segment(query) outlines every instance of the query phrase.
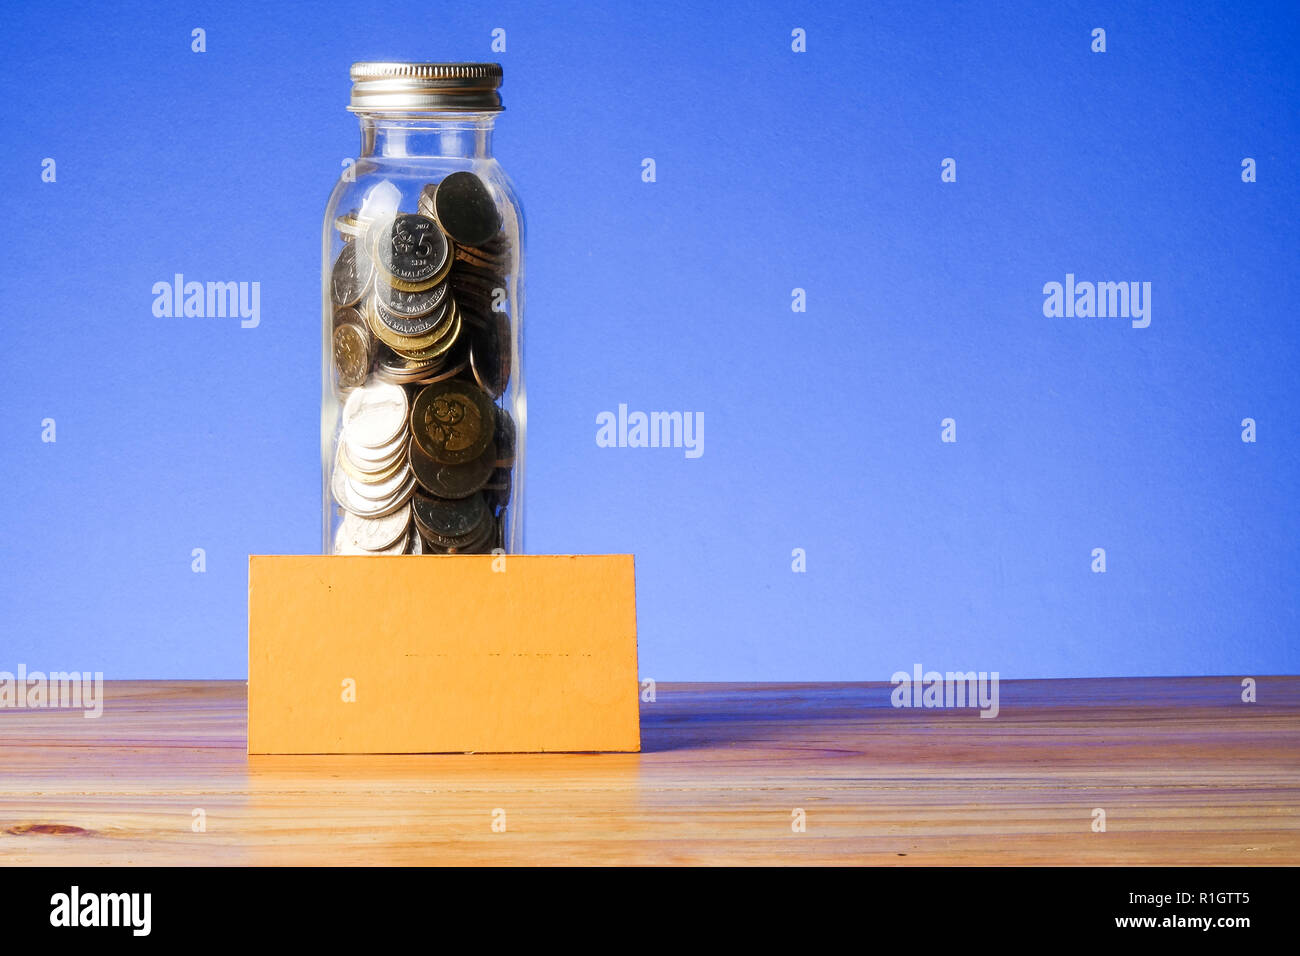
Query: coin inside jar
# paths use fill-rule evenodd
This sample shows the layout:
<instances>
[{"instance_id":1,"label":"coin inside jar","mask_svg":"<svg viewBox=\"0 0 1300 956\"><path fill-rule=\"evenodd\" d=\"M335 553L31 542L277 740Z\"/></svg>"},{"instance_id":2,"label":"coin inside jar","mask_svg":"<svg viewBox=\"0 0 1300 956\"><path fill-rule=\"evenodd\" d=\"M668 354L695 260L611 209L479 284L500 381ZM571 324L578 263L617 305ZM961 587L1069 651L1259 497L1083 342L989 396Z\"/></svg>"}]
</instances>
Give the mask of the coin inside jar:
<instances>
[{"instance_id":1,"label":"coin inside jar","mask_svg":"<svg viewBox=\"0 0 1300 956\"><path fill-rule=\"evenodd\" d=\"M338 375L338 385L343 388L352 388L363 384L369 371L373 354L372 337L362 325L351 322L343 322L334 328L333 339L333 352L334 362Z\"/></svg>"},{"instance_id":2,"label":"coin inside jar","mask_svg":"<svg viewBox=\"0 0 1300 956\"><path fill-rule=\"evenodd\" d=\"M490 517L486 503L482 496L477 493L462 500L446 500L418 494L412 500L412 512L418 526L431 538L449 540L454 542L466 540L468 536L476 534L483 521Z\"/></svg>"},{"instance_id":3,"label":"coin inside jar","mask_svg":"<svg viewBox=\"0 0 1300 956\"><path fill-rule=\"evenodd\" d=\"M434 285L446 272L450 265L451 248L447 238L436 222L419 214L399 214L393 220L378 227L374 250L377 264L391 284L408 291L414 291Z\"/></svg>"},{"instance_id":4,"label":"coin inside jar","mask_svg":"<svg viewBox=\"0 0 1300 956\"><path fill-rule=\"evenodd\" d=\"M483 488L495 471L497 452L492 443L478 459L462 464L447 464L438 462L423 452L411 438L409 452L411 468L421 486L433 495L447 499L458 499L467 497Z\"/></svg>"},{"instance_id":5,"label":"coin inside jar","mask_svg":"<svg viewBox=\"0 0 1300 956\"><path fill-rule=\"evenodd\" d=\"M494 442L497 452L496 466L509 469L513 464L515 459L515 449L516 427L513 417L508 410L497 407L497 425L494 438Z\"/></svg>"},{"instance_id":6,"label":"coin inside jar","mask_svg":"<svg viewBox=\"0 0 1300 956\"><path fill-rule=\"evenodd\" d=\"M487 187L476 174L466 171L458 171L448 175L438 184L432 200L438 223L454 242L474 246L487 242L499 232L502 224L500 214Z\"/></svg>"},{"instance_id":7,"label":"coin inside jar","mask_svg":"<svg viewBox=\"0 0 1300 956\"><path fill-rule=\"evenodd\" d=\"M406 481L399 490L388 498L378 500L368 499L359 493L356 486L343 469L336 467L331 482L331 493L340 506L346 511L360 517L374 518L386 515L406 504L418 488L418 484L408 469Z\"/></svg>"},{"instance_id":8,"label":"coin inside jar","mask_svg":"<svg viewBox=\"0 0 1300 956\"><path fill-rule=\"evenodd\" d=\"M343 425L350 443L371 448L377 448L389 444L400 434L407 422L408 406L405 390L401 386L380 382L357 388L349 395L342 414Z\"/></svg>"},{"instance_id":9,"label":"coin inside jar","mask_svg":"<svg viewBox=\"0 0 1300 956\"><path fill-rule=\"evenodd\" d=\"M404 550L406 543L404 536L411 523L411 508L407 504L385 516L378 518L362 518L350 513L346 513L338 531L346 546L365 552L379 552L401 541Z\"/></svg>"},{"instance_id":10,"label":"coin inside jar","mask_svg":"<svg viewBox=\"0 0 1300 956\"><path fill-rule=\"evenodd\" d=\"M484 390L495 399L504 392L511 373L510 346L510 326L508 318L502 313L494 311L489 327L472 327L470 334L470 346L471 368L475 379Z\"/></svg>"},{"instance_id":11,"label":"coin inside jar","mask_svg":"<svg viewBox=\"0 0 1300 956\"><path fill-rule=\"evenodd\" d=\"M454 379L425 386L416 396L411 407L410 429L415 440L426 454L439 463L460 464L476 459L489 447L496 429L495 409L487 395L480 388L463 380Z\"/></svg>"},{"instance_id":12,"label":"coin inside jar","mask_svg":"<svg viewBox=\"0 0 1300 956\"><path fill-rule=\"evenodd\" d=\"M356 242L349 242L344 247L335 262L331 272L331 295L335 306L354 306L361 300L370 284L374 269L372 261Z\"/></svg>"},{"instance_id":13,"label":"coin inside jar","mask_svg":"<svg viewBox=\"0 0 1300 956\"><path fill-rule=\"evenodd\" d=\"M375 290L375 305L382 311L396 318L409 321L430 315L441 307L445 309L450 289L445 281L428 289L416 292L407 292L394 288L386 283L380 283ZM402 333L417 335L431 327L433 322L424 328Z\"/></svg>"}]
</instances>

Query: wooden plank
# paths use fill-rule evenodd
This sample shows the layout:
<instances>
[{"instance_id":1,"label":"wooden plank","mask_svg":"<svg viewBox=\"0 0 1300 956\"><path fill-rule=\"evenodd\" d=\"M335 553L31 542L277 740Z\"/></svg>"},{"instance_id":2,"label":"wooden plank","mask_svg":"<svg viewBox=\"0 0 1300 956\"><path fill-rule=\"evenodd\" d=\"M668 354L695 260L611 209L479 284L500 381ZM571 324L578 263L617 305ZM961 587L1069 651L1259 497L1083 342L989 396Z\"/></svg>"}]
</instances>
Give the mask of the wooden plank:
<instances>
[{"instance_id":1,"label":"wooden plank","mask_svg":"<svg viewBox=\"0 0 1300 956\"><path fill-rule=\"evenodd\" d=\"M567 863L1170 864L1300 864L1300 678L1259 678L1259 703L1242 703L1236 678L1132 679L1002 682L1000 716L983 720L973 711L892 709L886 684L659 684L655 703L642 702L642 754L246 756L243 682L108 682L104 715L94 721L68 711L0 709L0 862L7 864L563 864ZM1094 807L1106 810L1106 833L1092 832ZM807 831L792 832L794 809L806 811ZM195 808L205 811L206 833L192 830ZM493 810L505 811L505 832L493 832Z\"/></svg>"}]
</instances>

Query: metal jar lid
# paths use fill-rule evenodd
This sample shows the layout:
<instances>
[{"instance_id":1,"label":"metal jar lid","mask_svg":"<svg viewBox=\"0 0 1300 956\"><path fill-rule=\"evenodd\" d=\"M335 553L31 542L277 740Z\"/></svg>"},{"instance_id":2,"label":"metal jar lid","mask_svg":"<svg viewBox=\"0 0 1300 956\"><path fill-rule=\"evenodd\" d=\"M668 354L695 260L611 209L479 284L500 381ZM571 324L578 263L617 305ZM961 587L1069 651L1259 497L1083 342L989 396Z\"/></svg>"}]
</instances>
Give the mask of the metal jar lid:
<instances>
[{"instance_id":1,"label":"metal jar lid","mask_svg":"<svg viewBox=\"0 0 1300 956\"><path fill-rule=\"evenodd\" d=\"M423 63L401 62L359 62L352 65L350 73L353 82L349 110L354 112L499 111L503 109L499 93L503 71L498 63Z\"/></svg>"}]
</instances>

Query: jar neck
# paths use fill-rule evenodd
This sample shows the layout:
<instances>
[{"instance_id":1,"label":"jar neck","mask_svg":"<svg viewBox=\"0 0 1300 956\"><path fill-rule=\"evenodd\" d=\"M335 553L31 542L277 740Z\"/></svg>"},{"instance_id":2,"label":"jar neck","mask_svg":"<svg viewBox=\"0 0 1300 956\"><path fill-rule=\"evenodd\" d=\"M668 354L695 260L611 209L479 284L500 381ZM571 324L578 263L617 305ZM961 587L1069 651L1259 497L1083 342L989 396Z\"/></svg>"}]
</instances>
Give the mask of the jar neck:
<instances>
[{"instance_id":1,"label":"jar neck","mask_svg":"<svg viewBox=\"0 0 1300 956\"><path fill-rule=\"evenodd\" d=\"M471 159L486 159L492 156L492 136L496 113L490 112L451 112L418 114L359 113L361 132L361 157L387 158L396 159L418 157L445 157Z\"/></svg>"}]
</instances>

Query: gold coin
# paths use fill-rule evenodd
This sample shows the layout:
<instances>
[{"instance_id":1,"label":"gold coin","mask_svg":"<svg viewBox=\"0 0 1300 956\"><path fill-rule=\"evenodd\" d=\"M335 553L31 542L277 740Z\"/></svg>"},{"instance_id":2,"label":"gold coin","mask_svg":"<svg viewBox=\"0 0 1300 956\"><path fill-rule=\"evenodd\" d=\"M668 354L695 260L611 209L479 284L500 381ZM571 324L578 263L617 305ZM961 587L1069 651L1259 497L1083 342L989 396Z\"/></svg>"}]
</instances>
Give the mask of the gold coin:
<instances>
[{"instance_id":1,"label":"gold coin","mask_svg":"<svg viewBox=\"0 0 1300 956\"><path fill-rule=\"evenodd\" d=\"M396 343L384 342L388 347L409 362L424 363L432 359L440 358L447 353L460 337L460 311L453 314L445 335L432 345L423 346L418 348Z\"/></svg>"},{"instance_id":2,"label":"gold coin","mask_svg":"<svg viewBox=\"0 0 1300 956\"><path fill-rule=\"evenodd\" d=\"M456 318L458 313L453 306L447 310L447 317L427 333L417 336L408 336L402 335L389 327L379 318L374 306L370 304L366 311L367 324L373 335L390 348L403 353L418 353L439 347L456 326Z\"/></svg>"},{"instance_id":3,"label":"gold coin","mask_svg":"<svg viewBox=\"0 0 1300 956\"><path fill-rule=\"evenodd\" d=\"M459 337L462 323L458 311L453 320L453 326L445 338L433 346L420 350L412 350L389 345L395 353L413 362L423 362L444 355L456 342Z\"/></svg>"},{"instance_id":4,"label":"gold coin","mask_svg":"<svg viewBox=\"0 0 1300 956\"><path fill-rule=\"evenodd\" d=\"M379 472L369 473L361 470L349 457L345 447L338 456L338 463L349 477L362 484L378 484L396 475L406 463L405 454L399 453L393 463Z\"/></svg>"}]
</instances>

